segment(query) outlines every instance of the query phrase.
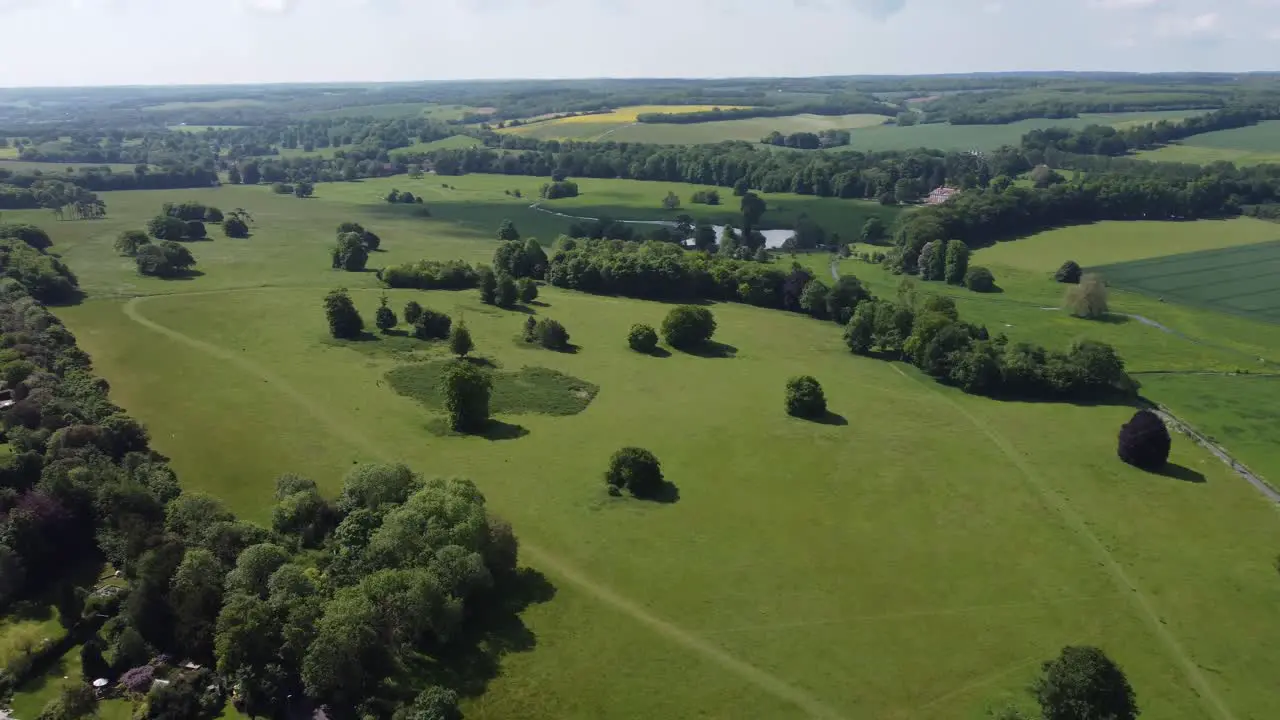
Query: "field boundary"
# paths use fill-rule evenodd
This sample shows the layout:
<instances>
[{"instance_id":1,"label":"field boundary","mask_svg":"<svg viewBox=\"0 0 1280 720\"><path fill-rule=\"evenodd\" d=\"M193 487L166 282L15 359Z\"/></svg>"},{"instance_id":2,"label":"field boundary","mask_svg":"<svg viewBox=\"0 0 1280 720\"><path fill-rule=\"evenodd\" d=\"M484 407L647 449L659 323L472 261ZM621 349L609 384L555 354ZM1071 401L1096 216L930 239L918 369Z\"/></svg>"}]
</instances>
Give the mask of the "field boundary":
<instances>
[{"instance_id":1,"label":"field boundary","mask_svg":"<svg viewBox=\"0 0 1280 720\"><path fill-rule=\"evenodd\" d=\"M1162 418L1167 425L1172 425L1175 430L1191 438L1198 444L1207 450L1253 486L1267 499L1273 503L1280 504L1280 491L1266 480L1239 461L1224 447L1201 433L1188 423L1179 418L1166 406L1156 403L1150 403L1150 409Z\"/></svg>"}]
</instances>

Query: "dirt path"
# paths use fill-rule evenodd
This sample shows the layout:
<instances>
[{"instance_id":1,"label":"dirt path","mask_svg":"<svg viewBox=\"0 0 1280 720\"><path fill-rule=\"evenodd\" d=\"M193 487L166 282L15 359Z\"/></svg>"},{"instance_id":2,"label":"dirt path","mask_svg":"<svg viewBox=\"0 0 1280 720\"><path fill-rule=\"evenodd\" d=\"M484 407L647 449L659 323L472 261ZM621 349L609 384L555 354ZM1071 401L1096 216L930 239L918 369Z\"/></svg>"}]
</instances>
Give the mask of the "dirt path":
<instances>
[{"instance_id":1,"label":"dirt path","mask_svg":"<svg viewBox=\"0 0 1280 720\"><path fill-rule=\"evenodd\" d=\"M1252 485L1271 502L1280 504L1280 492L1266 481L1234 458L1226 449L1200 433L1193 427L1180 419L1164 406L1156 405L1150 409L1157 414L1169 425L1191 438L1228 466L1237 474Z\"/></svg>"},{"instance_id":2,"label":"dirt path","mask_svg":"<svg viewBox=\"0 0 1280 720\"><path fill-rule=\"evenodd\" d=\"M1058 514L1067 526L1091 548L1101 564L1112 577L1118 589L1130 598L1135 608L1146 621L1152 632L1164 645L1168 654L1182 669L1186 677L1212 717L1222 720L1235 720L1235 716L1214 689L1199 667L1164 623L1150 600L1106 546L1091 529L1085 520L1023 457L1011 443L987 423L935 388L929 387L930 391L966 419L990 440L1022 474L1027 483L1036 491L1045 506ZM921 385L926 383L893 366L899 374Z\"/></svg>"},{"instance_id":3,"label":"dirt path","mask_svg":"<svg viewBox=\"0 0 1280 720\"><path fill-rule=\"evenodd\" d=\"M700 637L647 611L642 605L595 581L553 553L522 540L521 548L533 564L550 572L671 641L702 656L766 692L801 709L811 717L832 720L841 720L842 715L821 700L773 675L738 658ZM393 462L395 455L362 434L359 429L337 419L322 405L316 402L265 367L233 351L189 336L151 320L140 313L139 308L148 301L165 295L134 297L123 305L123 311L130 320L175 341L229 363L249 374L257 377L291 399L324 425L338 438L351 442L370 455L386 462Z\"/></svg>"}]
</instances>

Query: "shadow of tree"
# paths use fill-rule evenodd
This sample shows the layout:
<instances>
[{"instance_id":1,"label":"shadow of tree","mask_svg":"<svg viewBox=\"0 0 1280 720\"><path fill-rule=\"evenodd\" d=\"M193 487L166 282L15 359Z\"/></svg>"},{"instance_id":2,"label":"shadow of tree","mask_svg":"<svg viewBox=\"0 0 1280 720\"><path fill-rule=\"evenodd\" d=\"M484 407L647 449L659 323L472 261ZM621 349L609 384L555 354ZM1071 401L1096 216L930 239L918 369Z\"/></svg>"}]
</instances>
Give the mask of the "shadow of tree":
<instances>
[{"instance_id":1,"label":"shadow of tree","mask_svg":"<svg viewBox=\"0 0 1280 720\"><path fill-rule=\"evenodd\" d=\"M824 425L837 426L846 426L849 424L847 419L843 416L839 414L828 411L821 416L816 418L803 418L811 422Z\"/></svg>"},{"instance_id":2,"label":"shadow of tree","mask_svg":"<svg viewBox=\"0 0 1280 720\"><path fill-rule=\"evenodd\" d=\"M1155 472L1155 474L1182 481L1197 484L1207 483L1207 480L1204 474L1176 463L1169 462L1163 468Z\"/></svg>"},{"instance_id":3,"label":"shadow of tree","mask_svg":"<svg viewBox=\"0 0 1280 720\"><path fill-rule=\"evenodd\" d=\"M683 352L695 356L705 358L731 358L736 356L738 352L738 348L731 345L715 341L708 341L697 346L683 350Z\"/></svg>"},{"instance_id":4,"label":"shadow of tree","mask_svg":"<svg viewBox=\"0 0 1280 720\"><path fill-rule=\"evenodd\" d=\"M672 356L672 353L666 349L661 347L656 347L646 355L657 358L668 358Z\"/></svg>"}]
</instances>

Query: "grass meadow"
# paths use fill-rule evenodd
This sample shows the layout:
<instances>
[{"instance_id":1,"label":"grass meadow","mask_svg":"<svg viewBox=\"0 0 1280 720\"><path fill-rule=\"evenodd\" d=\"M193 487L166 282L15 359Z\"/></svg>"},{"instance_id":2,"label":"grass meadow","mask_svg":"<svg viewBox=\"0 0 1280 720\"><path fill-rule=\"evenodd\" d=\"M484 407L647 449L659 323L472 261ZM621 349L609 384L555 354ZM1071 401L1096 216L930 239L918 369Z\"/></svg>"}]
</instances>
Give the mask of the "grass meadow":
<instances>
[{"instance_id":1,"label":"grass meadow","mask_svg":"<svg viewBox=\"0 0 1280 720\"><path fill-rule=\"evenodd\" d=\"M871 114L856 114L833 116L804 114L782 117L765 117L692 124L638 123L611 131L607 139L618 142L638 142L664 144L692 144L715 143L730 140L757 142L775 130L785 134L800 132L818 132L831 129L857 129L880 125L889 120L887 116Z\"/></svg>"},{"instance_id":2,"label":"grass meadow","mask_svg":"<svg viewBox=\"0 0 1280 720\"><path fill-rule=\"evenodd\" d=\"M480 304L475 292L382 291L371 274L329 270L327 250L338 221L359 220L384 238L370 266L421 258L488 260L499 220L510 216L527 236L551 237L564 220L528 209L538 178L466 177L318 185L315 200L276 196L264 188L108 193L109 220L56 223L34 212L89 294L79 305L56 309L112 386L112 397L151 428L155 449L169 456L187 488L215 493L247 518L268 519L273 477L288 470L313 477L331 494L354 462L401 459L424 474L470 476L516 528L525 562L547 574L557 593L524 613L530 646L504 656L501 675L465 706L469 718L978 718L1009 701L1021 703L1040 663L1066 644L1099 644L1124 666L1148 718L1268 718L1280 645L1267 643L1280 593L1272 562L1280 532L1274 509L1219 462L1186 440L1176 439L1169 476L1140 473L1115 459L1115 433L1132 408L990 401L939 386L905 365L851 356L834 324L736 304L714 305L721 351L714 356L641 356L627 349L624 335L633 322L660 323L669 305L543 289L536 306L507 311ZM487 437L443 437L429 389L411 390L444 350L426 343L408 357L400 337L337 345L326 336L320 298L337 286L347 286L368 323L383 292L398 311L410 299L467 321L478 350L518 388L498 418L507 431ZM995 325L1002 313L1056 347L1075 334L1120 339L1131 365L1160 370L1229 363L1251 343L1278 344L1241 318L1214 325L1215 314L1127 294L1115 306L1149 312L1181 328L1221 331L1223 348L1198 345L1139 323L1088 323L1038 308L1061 295L1050 279L1046 271L996 270L1004 294L964 297L960 312ZM178 282L140 278L109 249L116 232L141 226L166 200L247 208L257 220L253 238L192 243L202 275ZM608 497L601 477L610 454L624 444L651 448L679 493L675 503L651 504ZM598 389L580 413L531 412L518 383L541 384L554 373ZM835 417L823 424L788 418L781 408L785 379L803 372L821 379ZM583 197L626 212L658 206L665 184L583 180ZM528 313L562 321L578 351L559 353L528 348L517 337ZM413 217L377 199L392 185L426 195L432 218ZM898 280L850 260L839 266L889 295ZM826 255L801 257L819 272L829 272Z\"/></svg>"},{"instance_id":3,"label":"grass meadow","mask_svg":"<svg viewBox=\"0 0 1280 720\"><path fill-rule=\"evenodd\" d=\"M1212 132L1194 136L1162 148L1137 153L1142 160L1204 164L1223 161L1244 165L1280 162L1280 121L1273 120L1246 127Z\"/></svg>"}]
</instances>

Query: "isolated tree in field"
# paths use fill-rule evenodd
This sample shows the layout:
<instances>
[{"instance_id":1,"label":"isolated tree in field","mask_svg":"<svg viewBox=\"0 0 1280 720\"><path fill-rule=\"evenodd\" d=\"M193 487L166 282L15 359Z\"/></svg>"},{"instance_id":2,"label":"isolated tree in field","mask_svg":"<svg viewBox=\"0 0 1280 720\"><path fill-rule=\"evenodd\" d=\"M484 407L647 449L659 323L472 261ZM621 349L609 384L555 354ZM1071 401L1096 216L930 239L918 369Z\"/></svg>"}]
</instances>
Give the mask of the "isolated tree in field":
<instances>
[{"instance_id":1,"label":"isolated tree in field","mask_svg":"<svg viewBox=\"0 0 1280 720\"><path fill-rule=\"evenodd\" d=\"M465 358L474 348L474 344L470 333L464 321L461 321L452 328L449 338L450 352L459 358Z\"/></svg>"},{"instance_id":2,"label":"isolated tree in field","mask_svg":"<svg viewBox=\"0 0 1280 720\"><path fill-rule=\"evenodd\" d=\"M669 191L662 201L662 207L666 210L671 211L680 208L681 204L679 196L674 193Z\"/></svg>"},{"instance_id":3,"label":"isolated tree in field","mask_svg":"<svg viewBox=\"0 0 1280 720\"><path fill-rule=\"evenodd\" d=\"M332 268L341 269L351 272L356 272L364 270L368 259L368 252L360 236L355 233L346 233L339 236L337 241L331 252Z\"/></svg>"},{"instance_id":4,"label":"isolated tree in field","mask_svg":"<svg viewBox=\"0 0 1280 720\"><path fill-rule=\"evenodd\" d=\"M1166 465L1171 448L1171 436L1160 416L1149 410L1141 410L1134 415L1129 422L1122 426L1118 439L1118 456L1126 463L1148 471L1158 471Z\"/></svg>"},{"instance_id":5,"label":"isolated tree in field","mask_svg":"<svg viewBox=\"0 0 1280 720\"><path fill-rule=\"evenodd\" d=\"M1077 284L1068 288L1065 297L1064 303L1068 310L1073 316L1088 319L1098 319L1104 317L1108 311L1108 295L1106 285L1101 276L1090 273L1082 276Z\"/></svg>"},{"instance_id":6,"label":"isolated tree in field","mask_svg":"<svg viewBox=\"0 0 1280 720\"><path fill-rule=\"evenodd\" d=\"M531 303L537 299L539 291L537 282L530 278L526 277L519 280L517 284L519 301L526 304Z\"/></svg>"},{"instance_id":7,"label":"isolated tree in field","mask_svg":"<svg viewBox=\"0 0 1280 720\"><path fill-rule=\"evenodd\" d=\"M207 230L203 222L196 220L192 220L185 223L184 235L187 239L196 240L207 238Z\"/></svg>"},{"instance_id":8,"label":"isolated tree in field","mask_svg":"<svg viewBox=\"0 0 1280 720\"><path fill-rule=\"evenodd\" d=\"M138 251L142 246L151 244L151 240L146 233L135 230L130 230L122 233L118 236L114 244L114 249L121 255L132 257L136 255Z\"/></svg>"},{"instance_id":9,"label":"isolated tree in field","mask_svg":"<svg viewBox=\"0 0 1280 720\"><path fill-rule=\"evenodd\" d=\"M519 297L519 293L514 279L510 276L503 274L497 280L497 284L494 297L494 304L502 308L508 309L512 308L517 304Z\"/></svg>"},{"instance_id":10,"label":"isolated tree in field","mask_svg":"<svg viewBox=\"0 0 1280 720\"><path fill-rule=\"evenodd\" d=\"M352 339L358 337L363 329L363 321L355 307L348 292L344 287L329 292L324 299L324 308L331 336L338 339Z\"/></svg>"},{"instance_id":11,"label":"isolated tree in field","mask_svg":"<svg viewBox=\"0 0 1280 720\"><path fill-rule=\"evenodd\" d=\"M384 295L380 297L380 304L375 314L375 324L379 330L385 333L395 327L398 323L395 313L387 304L388 300L387 296Z\"/></svg>"},{"instance_id":12,"label":"isolated tree in field","mask_svg":"<svg viewBox=\"0 0 1280 720\"><path fill-rule=\"evenodd\" d=\"M605 479L612 493L618 493L625 489L637 498L651 498L659 493L665 482L659 461L653 453L645 449L636 447L625 447L612 454Z\"/></svg>"},{"instance_id":13,"label":"isolated tree in field","mask_svg":"<svg viewBox=\"0 0 1280 720\"><path fill-rule=\"evenodd\" d=\"M488 374L470 362L456 361L449 364L442 377L442 388L451 429L460 432L478 432L483 430L489 421L489 405L491 389L491 380Z\"/></svg>"},{"instance_id":14,"label":"isolated tree in field","mask_svg":"<svg viewBox=\"0 0 1280 720\"><path fill-rule=\"evenodd\" d=\"M159 215L148 221L147 232L153 237L159 240L182 240L186 231L186 224L180 219L167 215Z\"/></svg>"},{"instance_id":15,"label":"isolated tree in field","mask_svg":"<svg viewBox=\"0 0 1280 720\"><path fill-rule=\"evenodd\" d=\"M1055 280L1060 283L1064 283L1075 284L1080 282L1082 275L1082 269L1079 264L1072 260L1068 260L1055 272Z\"/></svg>"},{"instance_id":16,"label":"isolated tree in field","mask_svg":"<svg viewBox=\"0 0 1280 720\"><path fill-rule=\"evenodd\" d=\"M247 238L249 235L249 227L245 221L237 217L227 217L222 224L224 233L227 237L234 238Z\"/></svg>"},{"instance_id":17,"label":"isolated tree in field","mask_svg":"<svg viewBox=\"0 0 1280 720\"><path fill-rule=\"evenodd\" d=\"M710 310L702 307L685 305L677 307L671 310L663 321L662 334L667 344L681 350L689 350L694 349L710 340L716 329L716 323Z\"/></svg>"},{"instance_id":18,"label":"isolated tree in field","mask_svg":"<svg viewBox=\"0 0 1280 720\"><path fill-rule=\"evenodd\" d=\"M957 285L962 284L969 265L970 249L962 240L952 239L946 243L945 262L945 274L944 278L947 283Z\"/></svg>"},{"instance_id":19,"label":"isolated tree in field","mask_svg":"<svg viewBox=\"0 0 1280 720\"><path fill-rule=\"evenodd\" d=\"M419 339L427 340L432 339L440 340L447 339L450 335L453 320L446 314L430 309L424 309L419 316L414 324L414 335Z\"/></svg>"},{"instance_id":20,"label":"isolated tree in field","mask_svg":"<svg viewBox=\"0 0 1280 720\"><path fill-rule=\"evenodd\" d=\"M407 324L412 326L416 324L423 312L423 307L416 301L412 300L406 303L403 313L404 320Z\"/></svg>"},{"instance_id":21,"label":"isolated tree in field","mask_svg":"<svg viewBox=\"0 0 1280 720\"><path fill-rule=\"evenodd\" d=\"M995 289L995 278L989 269L979 266L973 266L965 273L964 282L965 287L972 291L984 293L993 292Z\"/></svg>"},{"instance_id":22,"label":"isolated tree in field","mask_svg":"<svg viewBox=\"0 0 1280 720\"><path fill-rule=\"evenodd\" d=\"M653 328L647 325L641 324L635 324L631 328L628 334L628 345L634 351L646 354L651 354L656 350L658 342L658 338L657 334Z\"/></svg>"},{"instance_id":23,"label":"isolated tree in field","mask_svg":"<svg viewBox=\"0 0 1280 720\"><path fill-rule=\"evenodd\" d=\"M873 244L877 243L884 239L887 233L886 227L882 219L877 216L871 216L864 224L860 232L859 240L864 243Z\"/></svg>"},{"instance_id":24,"label":"isolated tree in field","mask_svg":"<svg viewBox=\"0 0 1280 720\"><path fill-rule=\"evenodd\" d=\"M827 410L825 396L821 387L817 380L811 376L799 376L790 379L786 384L785 403L786 411L790 416L812 419L819 419L825 416Z\"/></svg>"},{"instance_id":25,"label":"isolated tree in field","mask_svg":"<svg viewBox=\"0 0 1280 720\"><path fill-rule=\"evenodd\" d=\"M496 303L497 288L498 284L496 275L490 268L482 267L478 271L478 285L481 303L492 305Z\"/></svg>"},{"instance_id":26,"label":"isolated tree in field","mask_svg":"<svg viewBox=\"0 0 1280 720\"><path fill-rule=\"evenodd\" d=\"M1058 657L1043 664L1041 677L1033 683L1031 690L1039 703L1044 720L1135 720L1139 713L1135 694L1121 668L1098 648L1085 646L1069 646L1063 648Z\"/></svg>"},{"instance_id":27,"label":"isolated tree in field","mask_svg":"<svg viewBox=\"0 0 1280 720\"><path fill-rule=\"evenodd\" d=\"M520 235L514 223L509 219L504 219L501 223L498 230L498 239L501 241L512 241L520 239Z\"/></svg>"},{"instance_id":28,"label":"isolated tree in field","mask_svg":"<svg viewBox=\"0 0 1280 720\"><path fill-rule=\"evenodd\" d=\"M565 350L570 348L569 334L562 324L555 320L546 318L536 321L533 331L535 341L544 348L554 350Z\"/></svg>"},{"instance_id":29,"label":"isolated tree in field","mask_svg":"<svg viewBox=\"0 0 1280 720\"><path fill-rule=\"evenodd\" d=\"M135 262L140 274L165 278L175 277L186 273L196 262L189 250L182 245L173 241L164 241L158 244L149 244L141 246L135 254Z\"/></svg>"}]
</instances>

